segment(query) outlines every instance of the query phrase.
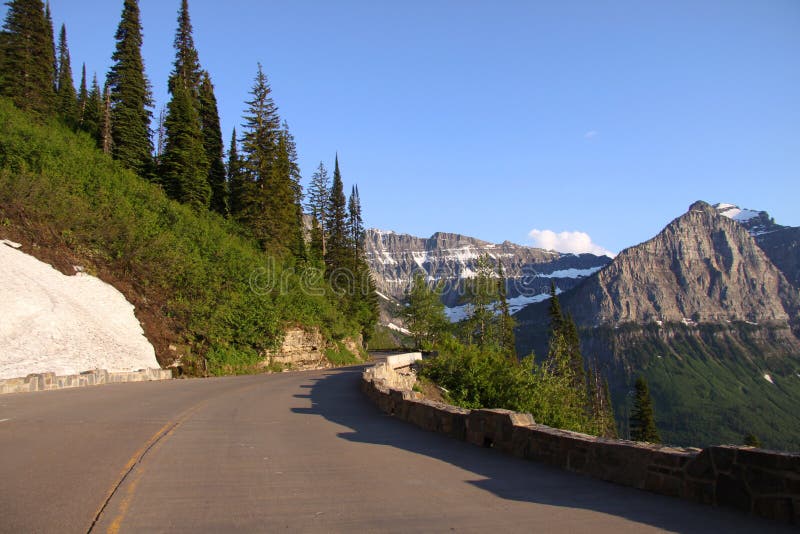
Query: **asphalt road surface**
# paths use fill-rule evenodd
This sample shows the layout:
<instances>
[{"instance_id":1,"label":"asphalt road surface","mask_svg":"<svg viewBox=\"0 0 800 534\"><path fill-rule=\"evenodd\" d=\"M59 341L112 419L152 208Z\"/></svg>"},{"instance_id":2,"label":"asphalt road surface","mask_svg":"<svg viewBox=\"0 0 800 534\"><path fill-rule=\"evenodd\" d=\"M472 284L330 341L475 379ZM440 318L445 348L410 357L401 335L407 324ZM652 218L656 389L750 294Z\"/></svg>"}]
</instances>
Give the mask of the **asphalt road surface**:
<instances>
[{"instance_id":1,"label":"asphalt road surface","mask_svg":"<svg viewBox=\"0 0 800 534\"><path fill-rule=\"evenodd\" d=\"M359 368L327 371L111 385L77 389L0 396L0 532L308 532L637 532L660 531L695 532L775 532L796 530L733 511L710 508L578 476L429 433L380 413L358 390Z\"/></svg>"}]
</instances>

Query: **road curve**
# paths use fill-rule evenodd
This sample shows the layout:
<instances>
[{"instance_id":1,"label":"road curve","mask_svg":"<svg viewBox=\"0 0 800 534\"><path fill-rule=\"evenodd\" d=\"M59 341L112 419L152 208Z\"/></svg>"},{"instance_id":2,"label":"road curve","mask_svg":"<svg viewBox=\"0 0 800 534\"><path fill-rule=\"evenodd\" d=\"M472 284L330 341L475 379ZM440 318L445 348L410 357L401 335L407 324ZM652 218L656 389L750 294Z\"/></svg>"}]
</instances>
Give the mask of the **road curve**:
<instances>
[{"instance_id":1,"label":"road curve","mask_svg":"<svg viewBox=\"0 0 800 534\"><path fill-rule=\"evenodd\" d=\"M275 531L466 532L745 532L782 531L784 527L733 511L715 509L597 481L476 447L422 430L379 413L358 391L360 368L211 379L126 384L0 396L0 532L271 532Z\"/></svg>"}]
</instances>

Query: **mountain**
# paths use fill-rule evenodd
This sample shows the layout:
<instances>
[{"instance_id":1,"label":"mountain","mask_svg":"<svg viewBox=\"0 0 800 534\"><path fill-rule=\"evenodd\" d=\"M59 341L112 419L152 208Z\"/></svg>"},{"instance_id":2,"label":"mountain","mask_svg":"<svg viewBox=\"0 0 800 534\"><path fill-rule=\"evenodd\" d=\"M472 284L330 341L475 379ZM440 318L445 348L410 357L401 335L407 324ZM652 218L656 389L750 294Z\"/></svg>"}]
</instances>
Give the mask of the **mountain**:
<instances>
[{"instance_id":1,"label":"mountain","mask_svg":"<svg viewBox=\"0 0 800 534\"><path fill-rule=\"evenodd\" d=\"M365 246L367 258L379 292L385 297L398 302L403 300L416 272L424 272L426 276L445 283L442 299L450 311L451 319L457 319L464 280L475 275L476 262L479 256L487 254L494 259L502 262L508 282L508 294L512 307L517 310L530 303L543 300L549 292L551 280L563 292L609 263L610 258L591 254L566 254L513 244L507 241L501 244L494 244L471 237L449 233L436 233L428 239L387 231L372 229L366 231Z\"/></svg>"},{"instance_id":2,"label":"mountain","mask_svg":"<svg viewBox=\"0 0 800 534\"><path fill-rule=\"evenodd\" d=\"M716 443L740 443L744 433L755 432L768 447L800 450L800 415L795 408L800 402L800 341L796 336L800 303L798 292L757 243L743 222L760 219L758 215L740 221L703 202L697 202L651 240L621 252L610 264L561 296L562 310L572 314L578 324L585 358L596 361L611 383L612 395L620 422L627 421L631 387L637 375L643 374L651 385L662 435L670 443L701 446ZM517 314L520 353L546 350L547 304L532 305Z\"/></svg>"},{"instance_id":3,"label":"mountain","mask_svg":"<svg viewBox=\"0 0 800 534\"><path fill-rule=\"evenodd\" d=\"M713 207L722 214L736 221L746 228L770 259L796 288L800 288L800 227L791 227L778 224L772 219L766 211L758 211L743 209L731 204L717 204Z\"/></svg>"}]
</instances>

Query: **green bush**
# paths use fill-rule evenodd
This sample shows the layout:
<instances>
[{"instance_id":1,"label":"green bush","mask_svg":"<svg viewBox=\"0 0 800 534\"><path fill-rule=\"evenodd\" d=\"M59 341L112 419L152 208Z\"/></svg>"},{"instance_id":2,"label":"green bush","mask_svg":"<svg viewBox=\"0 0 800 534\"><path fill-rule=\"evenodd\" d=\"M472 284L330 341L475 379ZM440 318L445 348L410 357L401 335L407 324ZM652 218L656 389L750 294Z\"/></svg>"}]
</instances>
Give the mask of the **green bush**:
<instances>
[{"instance_id":1,"label":"green bush","mask_svg":"<svg viewBox=\"0 0 800 534\"><path fill-rule=\"evenodd\" d=\"M447 400L458 406L471 409L482 408L501 408L532 414L537 423L559 428L594 434L598 433L597 425L585 411L585 398L573 388L568 361L556 359L537 364L532 355L520 361L512 361L502 350L463 345L451 339L441 343L438 357L424 362L421 372L422 377L429 379L446 390Z\"/></svg>"}]
</instances>

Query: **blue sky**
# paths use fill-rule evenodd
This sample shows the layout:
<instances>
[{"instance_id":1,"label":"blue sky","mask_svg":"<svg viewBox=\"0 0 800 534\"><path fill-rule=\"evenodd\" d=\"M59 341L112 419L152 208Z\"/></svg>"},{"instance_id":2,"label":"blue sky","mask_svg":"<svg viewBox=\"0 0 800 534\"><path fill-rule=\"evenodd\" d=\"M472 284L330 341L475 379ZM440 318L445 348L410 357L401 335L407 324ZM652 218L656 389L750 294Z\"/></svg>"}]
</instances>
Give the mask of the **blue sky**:
<instances>
[{"instance_id":1,"label":"blue sky","mask_svg":"<svg viewBox=\"0 0 800 534\"><path fill-rule=\"evenodd\" d=\"M189 0L201 63L211 74L219 101L226 144L242 113L259 61L263 64L282 115L296 136L302 171L307 180L321 159L330 167L338 150L345 185L359 183L367 225L425 236L437 231L459 232L492 241L534 242L529 235L532 229L589 233L592 242L615 252L649 238L698 199L768 210L780 224L800 225L800 3L795 0L741 1L472 1L468 0L330 1ZM109 65L123 0L50 0L56 26L66 23L76 78L83 61L103 79ZM179 0L141 0L146 68L159 107L167 102L166 82L174 55L172 47Z\"/></svg>"}]
</instances>

